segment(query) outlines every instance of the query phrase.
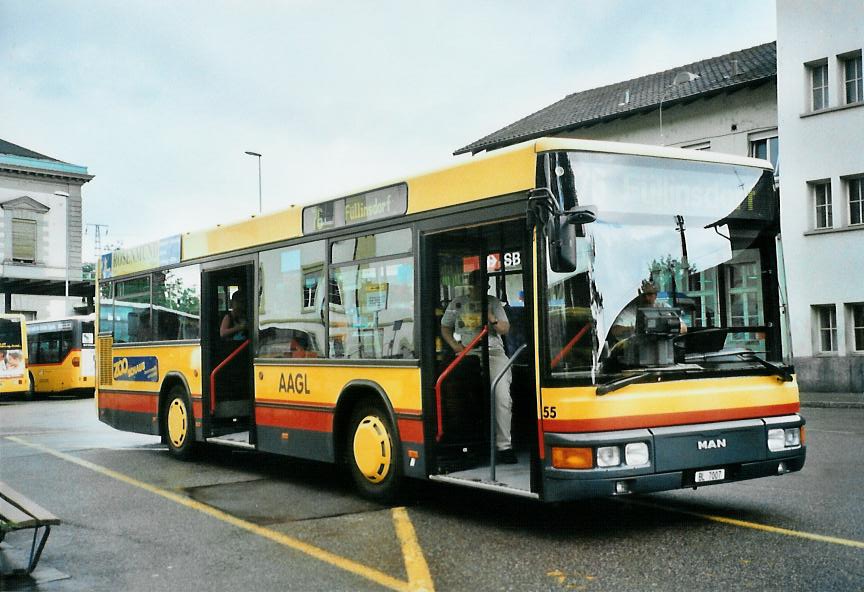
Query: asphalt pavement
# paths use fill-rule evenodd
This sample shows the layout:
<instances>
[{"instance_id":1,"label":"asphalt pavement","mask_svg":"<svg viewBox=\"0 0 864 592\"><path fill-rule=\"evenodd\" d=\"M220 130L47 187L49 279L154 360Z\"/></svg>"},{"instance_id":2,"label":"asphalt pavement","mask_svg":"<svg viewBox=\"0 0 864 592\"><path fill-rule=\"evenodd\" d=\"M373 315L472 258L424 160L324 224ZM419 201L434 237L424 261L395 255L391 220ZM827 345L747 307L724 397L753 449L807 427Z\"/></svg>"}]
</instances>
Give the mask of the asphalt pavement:
<instances>
[{"instance_id":1,"label":"asphalt pavement","mask_svg":"<svg viewBox=\"0 0 864 592\"><path fill-rule=\"evenodd\" d=\"M673 590L864 590L864 408L805 407L809 457L802 472L777 477L652 495L551 505L426 482L416 482L399 506L381 506L359 499L335 467L248 452L210 449L192 463L170 458L157 438L115 431L97 421L92 398L0 403L0 478L59 516L63 520L52 532L35 577L0 580L0 590L92 591L227 590L517 590L584 591ZM29 549L29 536L12 532L0 546L4 559L17 562Z\"/></svg>"}]
</instances>

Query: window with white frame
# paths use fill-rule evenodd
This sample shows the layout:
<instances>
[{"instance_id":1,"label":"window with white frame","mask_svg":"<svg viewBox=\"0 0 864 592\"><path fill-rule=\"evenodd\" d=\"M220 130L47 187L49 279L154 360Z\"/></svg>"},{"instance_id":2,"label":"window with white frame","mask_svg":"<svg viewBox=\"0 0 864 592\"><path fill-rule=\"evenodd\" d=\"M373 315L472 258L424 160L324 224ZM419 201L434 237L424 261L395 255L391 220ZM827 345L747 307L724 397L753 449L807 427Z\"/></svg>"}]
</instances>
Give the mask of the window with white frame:
<instances>
[{"instance_id":1,"label":"window with white frame","mask_svg":"<svg viewBox=\"0 0 864 592\"><path fill-rule=\"evenodd\" d=\"M833 303L829 305L823 305L813 306L818 334L817 344L819 352L824 353L837 352L837 330L836 307Z\"/></svg>"},{"instance_id":2,"label":"window with white frame","mask_svg":"<svg viewBox=\"0 0 864 592\"><path fill-rule=\"evenodd\" d=\"M841 59L844 74L845 100L846 104L854 103L864 101L864 75L862 75L862 55L860 50L857 53Z\"/></svg>"},{"instance_id":3,"label":"window with white frame","mask_svg":"<svg viewBox=\"0 0 864 592\"><path fill-rule=\"evenodd\" d=\"M810 66L812 97L812 102L811 107L813 111L824 109L829 106L828 71L827 62Z\"/></svg>"},{"instance_id":4,"label":"window with white frame","mask_svg":"<svg viewBox=\"0 0 864 592\"><path fill-rule=\"evenodd\" d=\"M847 180L848 195L849 203L849 225L855 225L864 224L864 178L860 177Z\"/></svg>"},{"instance_id":5,"label":"window with white frame","mask_svg":"<svg viewBox=\"0 0 864 592\"><path fill-rule=\"evenodd\" d=\"M323 266L311 271L304 271L303 278L303 297L302 295L303 302L302 306L304 310L314 309L317 301L318 287L323 276Z\"/></svg>"},{"instance_id":6,"label":"window with white frame","mask_svg":"<svg viewBox=\"0 0 864 592\"><path fill-rule=\"evenodd\" d=\"M812 183L815 208L815 228L820 229L833 228L833 215L830 180L822 182L816 182Z\"/></svg>"},{"instance_id":7,"label":"window with white frame","mask_svg":"<svg viewBox=\"0 0 864 592\"><path fill-rule=\"evenodd\" d=\"M36 245L37 225L36 221L32 220L12 218L12 260L16 262L31 263L35 263L36 259Z\"/></svg>"},{"instance_id":8,"label":"window with white frame","mask_svg":"<svg viewBox=\"0 0 864 592\"><path fill-rule=\"evenodd\" d=\"M750 156L770 161L776 170L779 154L779 138L775 135L761 138L755 138L751 137L750 144Z\"/></svg>"},{"instance_id":9,"label":"window with white frame","mask_svg":"<svg viewBox=\"0 0 864 592\"><path fill-rule=\"evenodd\" d=\"M864 303L849 304L849 310L852 328L852 349L857 352L864 352Z\"/></svg>"}]
</instances>

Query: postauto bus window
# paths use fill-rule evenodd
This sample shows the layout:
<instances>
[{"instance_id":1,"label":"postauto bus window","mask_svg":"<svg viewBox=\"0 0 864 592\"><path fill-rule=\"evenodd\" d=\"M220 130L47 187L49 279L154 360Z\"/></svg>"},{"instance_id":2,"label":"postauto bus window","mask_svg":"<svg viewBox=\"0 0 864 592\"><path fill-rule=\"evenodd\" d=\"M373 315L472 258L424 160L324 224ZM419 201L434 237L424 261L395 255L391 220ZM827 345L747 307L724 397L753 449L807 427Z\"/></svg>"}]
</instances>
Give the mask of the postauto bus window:
<instances>
[{"instance_id":1,"label":"postauto bus window","mask_svg":"<svg viewBox=\"0 0 864 592\"><path fill-rule=\"evenodd\" d=\"M323 309L325 292L324 274L325 244L323 240L291 247L262 252L260 256L259 271L260 292L259 301L259 343L258 356L264 358L312 358L324 356L325 332Z\"/></svg>"},{"instance_id":2,"label":"postauto bus window","mask_svg":"<svg viewBox=\"0 0 864 592\"><path fill-rule=\"evenodd\" d=\"M116 282L115 286L113 335L115 343L142 342L151 341L150 277L147 276Z\"/></svg>"},{"instance_id":3,"label":"postauto bus window","mask_svg":"<svg viewBox=\"0 0 864 592\"><path fill-rule=\"evenodd\" d=\"M99 332L105 334L113 334L113 322L114 308L112 294L113 283L104 281L100 283L99 306Z\"/></svg>"},{"instance_id":4,"label":"postauto bus window","mask_svg":"<svg viewBox=\"0 0 864 592\"><path fill-rule=\"evenodd\" d=\"M193 265L153 273L153 341L172 341L200 338L200 266Z\"/></svg>"},{"instance_id":5,"label":"postauto bus window","mask_svg":"<svg viewBox=\"0 0 864 592\"><path fill-rule=\"evenodd\" d=\"M346 264L330 266L330 281L342 299L338 305L331 302L329 313L330 327L330 357L357 359L416 359L413 339L414 299L414 274L413 259L410 255L392 256L398 253L410 253L412 246L411 229L393 231L337 241L332 246L333 262L351 262Z\"/></svg>"}]
</instances>

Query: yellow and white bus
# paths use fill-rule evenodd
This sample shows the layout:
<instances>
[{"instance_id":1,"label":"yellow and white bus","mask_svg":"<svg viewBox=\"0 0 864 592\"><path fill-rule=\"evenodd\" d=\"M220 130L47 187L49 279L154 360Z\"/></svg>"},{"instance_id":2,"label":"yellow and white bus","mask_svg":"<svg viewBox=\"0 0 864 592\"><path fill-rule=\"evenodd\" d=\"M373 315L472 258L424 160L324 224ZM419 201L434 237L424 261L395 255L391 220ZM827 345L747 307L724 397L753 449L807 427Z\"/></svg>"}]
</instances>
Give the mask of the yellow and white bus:
<instances>
[{"instance_id":1,"label":"yellow and white bus","mask_svg":"<svg viewBox=\"0 0 864 592\"><path fill-rule=\"evenodd\" d=\"M103 255L100 263L97 353L99 418L118 429L161 435L173 455L186 458L203 442L344 464L363 495L391 499L405 478L428 479L551 501L678 489L800 471L805 461L804 425L787 341L782 266L778 265L779 209L769 162L688 150L562 139L540 139L447 168L339 197Z\"/></svg>"},{"instance_id":2,"label":"yellow and white bus","mask_svg":"<svg viewBox=\"0 0 864 592\"><path fill-rule=\"evenodd\" d=\"M18 314L0 314L0 395L29 393L31 386L27 369L27 341L25 316Z\"/></svg>"},{"instance_id":3,"label":"yellow and white bus","mask_svg":"<svg viewBox=\"0 0 864 592\"><path fill-rule=\"evenodd\" d=\"M89 315L28 322L27 328L29 359L28 368L33 394L42 396L52 394L83 395L92 395L95 391L95 315Z\"/></svg>"}]
</instances>

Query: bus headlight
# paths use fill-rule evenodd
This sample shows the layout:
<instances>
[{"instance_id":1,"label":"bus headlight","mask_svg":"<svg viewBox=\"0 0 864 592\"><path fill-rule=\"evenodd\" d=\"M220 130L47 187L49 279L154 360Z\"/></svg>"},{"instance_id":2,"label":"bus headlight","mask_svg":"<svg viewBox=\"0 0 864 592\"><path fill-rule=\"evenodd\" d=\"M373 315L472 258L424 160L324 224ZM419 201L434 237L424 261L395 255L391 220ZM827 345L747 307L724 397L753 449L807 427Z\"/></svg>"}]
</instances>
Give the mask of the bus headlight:
<instances>
[{"instance_id":1,"label":"bus headlight","mask_svg":"<svg viewBox=\"0 0 864 592\"><path fill-rule=\"evenodd\" d=\"M597 467L615 467L621 464L621 456L620 447L616 446L606 446L604 447L598 447L596 451L597 455Z\"/></svg>"},{"instance_id":2,"label":"bus headlight","mask_svg":"<svg viewBox=\"0 0 864 592\"><path fill-rule=\"evenodd\" d=\"M801 429L797 428L775 429L768 429L767 441L769 450L773 452L778 452L789 449L798 448L801 444Z\"/></svg>"},{"instance_id":3,"label":"bus headlight","mask_svg":"<svg viewBox=\"0 0 864 592\"><path fill-rule=\"evenodd\" d=\"M643 442L638 443L628 443L625 448L625 461L628 466L637 466L649 464L649 452L648 445Z\"/></svg>"}]
</instances>

